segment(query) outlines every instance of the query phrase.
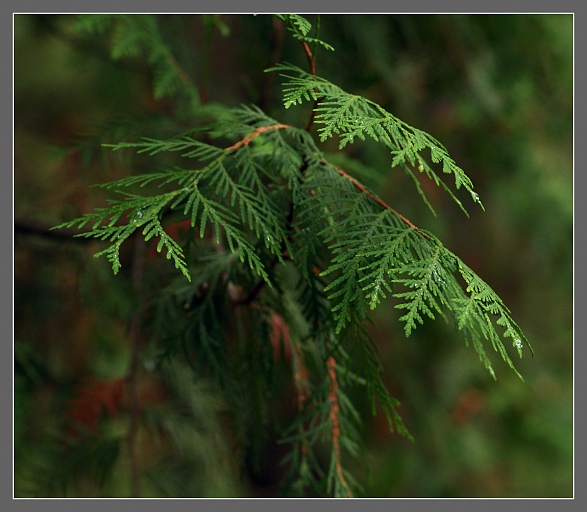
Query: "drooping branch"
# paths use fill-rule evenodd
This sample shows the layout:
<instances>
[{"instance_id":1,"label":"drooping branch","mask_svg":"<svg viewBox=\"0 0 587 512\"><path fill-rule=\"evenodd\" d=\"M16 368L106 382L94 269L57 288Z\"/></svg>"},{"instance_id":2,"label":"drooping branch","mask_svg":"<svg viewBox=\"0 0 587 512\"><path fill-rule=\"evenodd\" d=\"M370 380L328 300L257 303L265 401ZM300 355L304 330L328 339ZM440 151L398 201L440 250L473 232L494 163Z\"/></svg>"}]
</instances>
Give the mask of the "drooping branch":
<instances>
[{"instance_id":1,"label":"drooping branch","mask_svg":"<svg viewBox=\"0 0 587 512\"><path fill-rule=\"evenodd\" d=\"M343 472L341 454L340 439L341 431L339 417L340 407L338 399L338 385L336 367L337 366L336 359L332 355L327 358L328 377L330 382L329 396L330 408L330 413L329 417L331 424L332 442L335 460L335 465L337 476L344 487L348 489L348 484L344 476ZM347 489L347 497L353 497L351 492Z\"/></svg>"}]
</instances>

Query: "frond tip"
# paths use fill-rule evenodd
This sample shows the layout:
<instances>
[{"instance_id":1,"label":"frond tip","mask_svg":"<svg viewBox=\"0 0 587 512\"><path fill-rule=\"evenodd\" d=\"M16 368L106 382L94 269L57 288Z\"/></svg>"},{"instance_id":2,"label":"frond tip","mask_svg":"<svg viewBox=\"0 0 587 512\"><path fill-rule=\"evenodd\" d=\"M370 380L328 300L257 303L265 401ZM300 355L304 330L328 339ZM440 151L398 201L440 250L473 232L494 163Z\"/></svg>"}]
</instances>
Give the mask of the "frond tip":
<instances>
[{"instance_id":1,"label":"frond tip","mask_svg":"<svg viewBox=\"0 0 587 512\"><path fill-rule=\"evenodd\" d=\"M175 267L189 280L191 279L187 266L183 250L180 245L164 231L159 218L162 211L169 202L173 200L174 193L156 196L146 197L128 194L125 200L109 201L113 206L109 208L101 208L92 213L56 226L52 229L77 227L82 228L88 224L92 224L91 230L75 235L76 237L94 238L111 241L110 246L94 255L96 257L105 256L111 264L113 273L117 274L121 267L120 256L120 250L123 243L132 236L139 228L143 228L141 233L146 242L155 237L160 239L156 247L157 253L166 248L166 257L174 262ZM124 214L127 220L127 224L117 224Z\"/></svg>"}]
</instances>

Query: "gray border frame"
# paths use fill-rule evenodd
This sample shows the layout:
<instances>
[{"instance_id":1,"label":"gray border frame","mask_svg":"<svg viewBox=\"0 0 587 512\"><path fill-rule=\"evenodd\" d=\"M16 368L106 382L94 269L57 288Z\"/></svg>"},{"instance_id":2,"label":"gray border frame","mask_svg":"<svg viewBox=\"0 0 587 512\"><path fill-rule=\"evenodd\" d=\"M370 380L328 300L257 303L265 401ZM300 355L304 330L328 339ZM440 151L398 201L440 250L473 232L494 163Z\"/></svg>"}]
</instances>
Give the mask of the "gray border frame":
<instances>
[{"instance_id":1,"label":"gray border frame","mask_svg":"<svg viewBox=\"0 0 587 512\"><path fill-rule=\"evenodd\" d=\"M266 13L272 12L353 13L386 13L499 12L506 13L545 12L574 13L575 36L575 91L586 91L584 71L583 59L576 59L587 37L582 28L585 5L575 1L548 2L543 0L528 2L513 0L493 2L490 11L484 7L488 5L456 0L449 1L413 0L407 2L373 1L357 3L349 0L300 0L276 4L268 0L223 0L214 2L212 10L210 2L171 0L163 4L154 0L104 0L100 3L90 4L67 0L3 0L0 4L0 56L3 69L10 67L11 73L3 72L0 77L0 86L2 93L2 132L0 154L11 163L7 167L13 169L13 95L12 14L16 12L197 12ZM62 511L81 507L99 510L104 506L124 510L136 508L158 510L163 506L191 509L197 507L225 510L236 510L242 507L271 510L277 507L293 510L299 506L298 500L249 499L171 500L128 500L42 500L14 500L12 471L7 471L6 465L0 479L0 509L5 510L22 510L59 507ZM575 436L575 462L574 499L444 499L362 499L359 506L401 510L443 509L452 510L493 510L505 506L509 509L577 510L580 502L585 502L585 450L582 439ZM12 274L2 273L2 307L2 326L9 334L0 346L3 382L0 388L2 404L12 404L12 343L14 331L13 319L14 263L12 256L14 247L12 198L14 182L12 173L4 171L0 188L0 232L10 234L11 245L0 243L0 261L3 269L11 269ZM575 140L583 141L585 112L584 95L574 94ZM12 424L3 420L0 447L3 461L12 461ZM357 505L353 500L302 500L304 505L319 508L337 507L343 510L354 510ZM574 231L575 262L585 261L584 230ZM575 393L574 410L575 432L584 432L586 427L582 400L577 403ZM575 311L583 305L586 293L584 287L574 284ZM580 265L575 268L575 283L583 282L587 273L587 267ZM586 179L583 173L577 172L574 180L575 190L583 190ZM583 359L585 348L584 343L575 343L574 350L575 361ZM583 325L574 321L575 340L584 340ZM581 220L585 204L575 201L574 206L575 217ZM581 390L585 375L574 373L575 383Z\"/></svg>"}]
</instances>

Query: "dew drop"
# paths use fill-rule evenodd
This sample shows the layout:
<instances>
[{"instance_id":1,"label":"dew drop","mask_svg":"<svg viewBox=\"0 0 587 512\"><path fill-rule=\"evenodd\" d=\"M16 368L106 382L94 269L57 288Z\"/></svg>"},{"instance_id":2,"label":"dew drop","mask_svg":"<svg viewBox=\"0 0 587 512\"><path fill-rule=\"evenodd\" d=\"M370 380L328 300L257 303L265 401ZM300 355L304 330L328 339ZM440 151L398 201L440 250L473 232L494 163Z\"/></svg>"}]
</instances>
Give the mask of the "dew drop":
<instances>
[{"instance_id":1,"label":"dew drop","mask_svg":"<svg viewBox=\"0 0 587 512\"><path fill-rule=\"evenodd\" d=\"M137 217L142 218L143 214L141 210L138 210L136 213Z\"/></svg>"}]
</instances>

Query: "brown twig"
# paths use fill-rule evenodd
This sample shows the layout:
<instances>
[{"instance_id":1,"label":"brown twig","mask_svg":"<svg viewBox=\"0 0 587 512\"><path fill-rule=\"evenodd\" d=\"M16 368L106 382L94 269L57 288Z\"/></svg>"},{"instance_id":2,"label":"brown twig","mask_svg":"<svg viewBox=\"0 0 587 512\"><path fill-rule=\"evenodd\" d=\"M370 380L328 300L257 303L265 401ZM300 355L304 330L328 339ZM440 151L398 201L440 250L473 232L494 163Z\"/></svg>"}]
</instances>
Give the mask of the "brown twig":
<instances>
[{"instance_id":1,"label":"brown twig","mask_svg":"<svg viewBox=\"0 0 587 512\"><path fill-rule=\"evenodd\" d=\"M312 53L310 49L308 44L306 42L302 41L302 45L305 53L308 59L310 67L310 71L313 76L316 76L315 57Z\"/></svg>"},{"instance_id":2,"label":"brown twig","mask_svg":"<svg viewBox=\"0 0 587 512\"><path fill-rule=\"evenodd\" d=\"M262 126L257 128L250 134L241 140L229 147L225 148L225 151L230 151L235 150L245 145L248 145L251 141L262 133L272 130L277 129L284 129L292 127L285 124L276 124L272 125Z\"/></svg>"},{"instance_id":3,"label":"brown twig","mask_svg":"<svg viewBox=\"0 0 587 512\"><path fill-rule=\"evenodd\" d=\"M314 76L316 76L316 72L315 57L306 42L302 42L302 45L308 59L310 67L310 73ZM318 97L314 101L314 102L309 120L307 125L305 129L308 132L310 132L313 126L315 117L315 111L317 107L319 101ZM314 88L314 91L317 96L318 92L318 88Z\"/></svg>"},{"instance_id":4,"label":"brown twig","mask_svg":"<svg viewBox=\"0 0 587 512\"><path fill-rule=\"evenodd\" d=\"M413 229L417 231L430 240L432 238L425 232L416 226L408 219L398 212L393 208L371 192L361 183L341 169L337 168L337 172L343 177L348 180L360 191L365 194L371 199L378 204L384 208L391 211L395 214L407 225Z\"/></svg>"},{"instance_id":5,"label":"brown twig","mask_svg":"<svg viewBox=\"0 0 587 512\"><path fill-rule=\"evenodd\" d=\"M327 360L328 375L330 382L329 398L330 406L330 415L332 438L335 460L336 471L339 479L347 490L347 497L353 497L351 493L348 489L348 484L344 476L342 467L340 443L339 439L341 432L339 417L340 406L338 400L337 394L338 390L338 385L336 371L336 359L331 354Z\"/></svg>"}]
</instances>

